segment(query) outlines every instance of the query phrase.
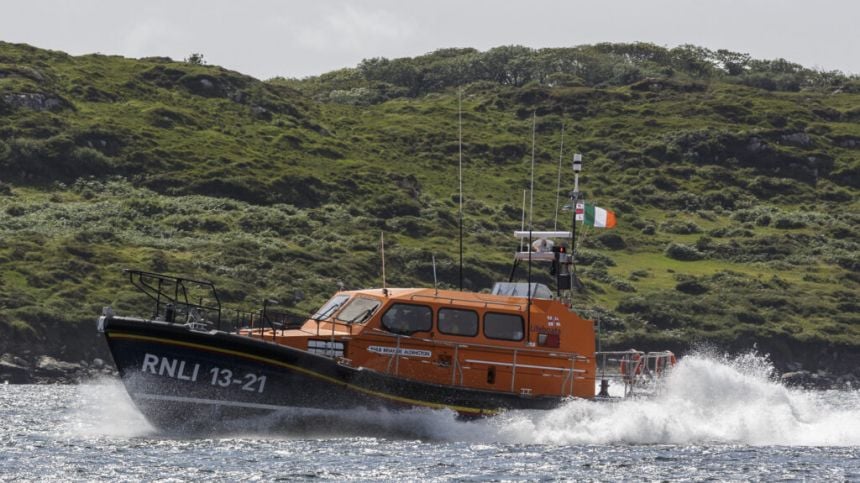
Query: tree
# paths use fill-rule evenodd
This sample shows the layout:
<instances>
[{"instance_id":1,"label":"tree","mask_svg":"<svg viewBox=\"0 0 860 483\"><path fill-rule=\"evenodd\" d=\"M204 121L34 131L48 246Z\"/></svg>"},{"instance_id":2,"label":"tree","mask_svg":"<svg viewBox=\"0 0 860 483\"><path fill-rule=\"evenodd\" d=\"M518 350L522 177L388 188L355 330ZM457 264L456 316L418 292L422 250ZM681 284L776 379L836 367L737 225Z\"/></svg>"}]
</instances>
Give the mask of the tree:
<instances>
[{"instance_id":1,"label":"tree","mask_svg":"<svg viewBox=\"0 0 860 483\"><path fill-rule=\"evenodd\" d=\"M725 49L716 50L714 57L726 72L729 76L737 76L746 72L752 57L746 53L738 53L729 51Z\"/></svg>"},{"instance_id":2,"label":"tree","mask_svg":"<svg viewBox=\"0 0 860 483\"><path fill-rule=\"evenodd\" d=\"M192 53L189 57L185 59L186 63L194 65L205 65L204 55L200 53Z\"/></svg>"}]
</instances>

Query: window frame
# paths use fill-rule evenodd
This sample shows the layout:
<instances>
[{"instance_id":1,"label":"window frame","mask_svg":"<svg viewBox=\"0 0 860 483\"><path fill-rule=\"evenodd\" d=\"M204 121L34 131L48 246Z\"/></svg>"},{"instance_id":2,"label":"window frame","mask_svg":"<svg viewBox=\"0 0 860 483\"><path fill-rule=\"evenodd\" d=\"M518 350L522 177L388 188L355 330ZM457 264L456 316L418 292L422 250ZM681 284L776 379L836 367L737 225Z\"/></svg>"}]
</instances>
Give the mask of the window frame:
<instances>
[{"instance_id":1,"label":"window frame","mask_svg":"<svg viewBox=\"0 0 860 483\"><path fill-rule=\"evenodd\" d=\"M344 306L350 302L352 297L350 294L341 293L337 293L324 303L316 312L311 315L310 319L320 322L332 319L342 310ZM345 299L332 308L325 309L331 304L334 304L335 300L342 297L345 297ZM322 317L326 312L330 312L326 317Z\"/></svg>"},{"instance_id":2,"label":"window frame","mask_svg":"<svg viewBox=\"0 0 860 483\"><path fill-rule=\"evenodd\" d=\"M382 329L394 334L405 335L410 335L420 332L432 332L434 325L435 314L433 308L429 305L399 302L395 302L388 306L380 316L380 325ZM406 331L398 331L390 329L385 322L385 317L391 310L398 306L407 306L424 308L428 310L430 315L429 326L427 329L422 329L405 332Z\"/></svg>"},{"instance_id":3,"label":"window frame","mask_svg":"<svg viewBox=\"0 0 860 483\"><path fill-rule=\"evenodd\" d=\"M480 333L481 318L478 312L474 310L461 308L449 307L440 307L436 312L436 328L440 334L462 337L475 337ZM440 325L441 320L440 313L445 310L465 312L472 313L475 317L475 328L474 333L470 334L452 333L443 331Z\"/></svg>"},{"instance_id":4,"label":"window frame","mask_svg":"<svg viewBox=\"0 0 860 483\"><path fill-rule=\"evenodd\" d=\"M359 325L367 323L380 308L384 302L373 297L357 295L344 304L337 312L334 318L336 322L346 324L357 324ZM358 322L341 319L341 315L349 309L351 305L361 300L365 300L375 302L377 305L373 309L370 314L365 317L364 319Z\"/></svg>"},{"instance_id":5,"label":"window frame","mask_svg":"<svg viewBox=\"0 0 860 483\"><path fill-rule=\"evenodd\" d=\"M489 339L515 342L525 340L525 321L522 315L503 312L493 312L489 311L484 313L482 323L483 321L483 336ZM521 335L518 339L498 337L494 337L487 334L487 316L491 315L499 315L513 317L517 317L520 321L521 331Z\"/></svg>"}]
</instances>

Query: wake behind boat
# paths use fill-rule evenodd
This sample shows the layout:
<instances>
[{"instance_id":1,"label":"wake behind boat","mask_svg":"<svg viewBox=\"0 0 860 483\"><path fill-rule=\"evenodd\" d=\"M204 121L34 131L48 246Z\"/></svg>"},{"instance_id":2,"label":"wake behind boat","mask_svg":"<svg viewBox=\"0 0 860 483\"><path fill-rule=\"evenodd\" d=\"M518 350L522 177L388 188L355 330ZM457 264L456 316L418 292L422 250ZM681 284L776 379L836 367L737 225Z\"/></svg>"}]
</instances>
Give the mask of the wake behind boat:
<instances>
[{"instance_id":1,"label":"wake behind boat","mask_svg":"<svg viewBox=\"0 0 860 483\"><path fill-rule=\"evenodd\" d=\"M574 157L576 182L570 198L574 213L572 231L521 231L514 234L522 240L508 281L496 283L488 294L430 288L380 288L338 292L312 316L300 319L274 314L265 303L261 310L250 314L223 309L216 288L211 282L127 269L129 281L154 301L153 315L146 318L115 315L107 306L98 322L130 397L145 416L157 427L170 428L198 417L200 424L293 408L342 409L365 407L450 409L466 416L492 415L508 409L552 409L572 398L610 400L609 379L622 383L626 397L637 387L661 375L676 362L671 352L596 352L595 324L572 311L574 252L554 239L567 239L574 248L576 220L596 226L614 226L614 214L580 202L578 184L581 156ZM554 293L544 284L530 282L532 263L549 263L557 285ZM514 282L518 265L528 263L528 282Z\"/></svg>"}]
</instances>

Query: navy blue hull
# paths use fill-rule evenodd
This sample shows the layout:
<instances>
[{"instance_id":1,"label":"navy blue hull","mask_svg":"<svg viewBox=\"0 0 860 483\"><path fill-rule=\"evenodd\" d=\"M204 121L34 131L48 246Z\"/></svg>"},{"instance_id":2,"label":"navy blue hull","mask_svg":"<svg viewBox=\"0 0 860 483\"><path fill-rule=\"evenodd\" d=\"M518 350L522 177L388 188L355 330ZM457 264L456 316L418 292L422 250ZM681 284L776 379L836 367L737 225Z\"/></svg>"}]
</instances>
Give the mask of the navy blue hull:
<instances>
[{"instance_id":1,"label":"navy blue hull","mask_svg":"<svg viewBox=\"0 0 860 483\"><path fill-rule=\"evenodd\" d=\"M536 398L422 383L342 365L332 359L270 342L222 332L204 332L189 330L187 326L120 317L112 317L104 321L102 328L117 367L131 398L152 424L165 429L188 424L206 424L214 419L226 420L296 408L322 409L431 407L452 409L466 415L492 414L505 409L549 409L563 402L563 398L540 397Z\"/></svg>"}]
</instances>

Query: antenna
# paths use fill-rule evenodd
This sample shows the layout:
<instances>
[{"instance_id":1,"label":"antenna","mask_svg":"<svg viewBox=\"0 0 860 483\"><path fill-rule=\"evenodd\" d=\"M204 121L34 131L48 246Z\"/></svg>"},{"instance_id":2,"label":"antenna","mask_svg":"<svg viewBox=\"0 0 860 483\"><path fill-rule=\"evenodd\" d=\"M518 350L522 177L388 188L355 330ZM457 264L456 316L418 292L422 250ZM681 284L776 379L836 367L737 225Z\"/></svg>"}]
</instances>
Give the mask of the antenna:
<instances>
[{"instance_id":1,"label":"antenna","mask_svg":"<svg viewBox=\"0 0 860 483\"><path fill-rule=\"evenodd\" d=\"M525 231L525 219L526 197L527 191L525 188L523 191L522 212L521 227L521 231ZM519 240L521 241L520 246L520 251L524 251L523 250L524 237Z\"/></svg>"},{"instance_id":2,"label":"antenna","mask_svg":"<svg viewBox=\"0 0 860 483\"><path fill-rule=\"evenodd\" d=\"M435 255L436 254L432 255L432 262L434 281L434 285L435 293L438 297L438 288L437 279L436 264Z\"/></svg>"},{"instance_id":3,"label":"antenna","mask_svg":"<svg viewBox=\"0 0 860 483\"><path fill-rule=\"evenodd\" d=\"M561 192L561 173L563 156L564 138L564 124L562 121L561 134L561 138L559 160L558 166L557 187L557 193L555 213L555 219L554 224L553 231L557 230L558 215L559 209L559 203Z\"/></svg>"},{"instance_id":4,"label":"antenna","mask_svg":"<svg viewBox=\"0 0 860 483\"><path fill-rule=\"evenodd\" d=\"M381 234L380 242L381 252L382 276L383 294L387 296L386 278L385 273L385 264L384 241L384 230Z\"/></svg>"},{"instance_id":5,"label":"antenna","mask_svg":"<svg viewBox=\"0 0 860 483\"><path fill-rule=\"evenodd\" d=\"M533 220L534 181L535 153L536 129L536 112L533 112L532 148L531 169L531 182L530 197L529 220L529 240L527 248L529 254L528 263L528 276L527 311L527 343L530 342L531 333L530 329L531 323L531 309L532 287L531 267L532 263L532 242Z\"/></svg>"},{"instance_id":6,"label":"antenna","mask_svg":"<svg viewBox=\"0 0 860 483\"><path fill-rule=\"evenodd\" d=\"M458 112L459 152L459 286L461 292L463 289L463 191L462 160L462 88L458 92Z\"/></svg>"},{"instance_id":7,"label":"antenna","mask_svg":"<svg viewBox=\"0 0 860 483\"><path fill-rule=\"evenodd\" d=\"M534 179L535 157L535 144L536 122L536 112L533 112L533 121L532 144L531 169L530 201L529 214L529 227L531 232L533 224L533 213L534 191Z\"/></svg>"}]
</instances>

